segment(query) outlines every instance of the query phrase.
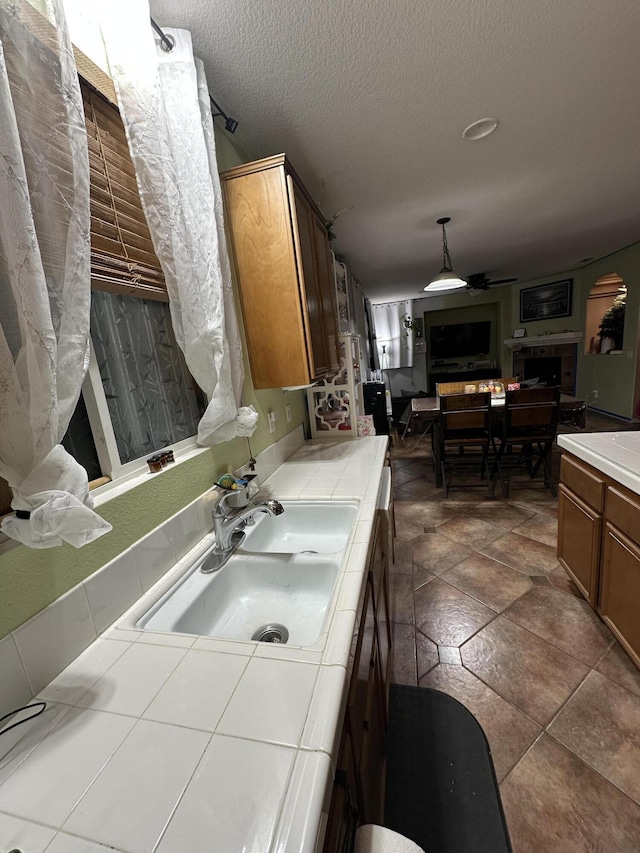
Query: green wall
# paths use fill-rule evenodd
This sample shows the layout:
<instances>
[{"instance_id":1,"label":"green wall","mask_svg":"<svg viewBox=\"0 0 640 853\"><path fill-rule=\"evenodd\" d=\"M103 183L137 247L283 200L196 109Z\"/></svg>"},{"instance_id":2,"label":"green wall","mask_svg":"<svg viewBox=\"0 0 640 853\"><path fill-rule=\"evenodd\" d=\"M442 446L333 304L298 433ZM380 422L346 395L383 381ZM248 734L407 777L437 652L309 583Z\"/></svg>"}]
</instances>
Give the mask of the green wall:
<instances>
[{"instance_id":1,"label":"green wall","mask_svg":"<svg viewBox=\"0 0 640 853\"><path fill-rule=\"evenodd\" d=\"M638 355L638 320L640 308L640 291L637 283L640 272L640 242L593 262L579 269L518 284L512 287L511 324L513 328L525 327L527 337L568 330L584 332L588 296L597 279L609 273L618 273L628 287L623 352L615 355L584 354L584 337L578 344L577 386L576 391L577 397L584 397L593 390L598 390L598 400L592 403L593 407L627 419L638 416L635 387ZM520 292L522 288L564 279L573 277L572 314L568 317L523 324L519 323L519 308Z\"/></svg>"},{"instance_id":2,"label":"green wall","mask_svg":"<svg viewBox=\"0 0 640 853\"><path fill-rule=\"evenodd\" d=\"M0 639L101 567L209 488L230 465L237 468L250 459L249 444L246 438L239 438L216 446L196 457L178 465L100 506L99 514L112 524L114 530L81 549L65 546L43 550L34 550L18 545L0 556ZM305 391L285 393L281 389L253 390L245 346L243 346L245 373L243 404L254 406L260 415L255 433L249 440L252 453L256 455L302 423L307 423ZM215 127L220 171L247 161L247 156L234 143L228 135ZM277 414L276 431L270 435L266 415L270 410ZM285 405L291 405L292 421L286 422Z\"/></svg>"}]
</instances>

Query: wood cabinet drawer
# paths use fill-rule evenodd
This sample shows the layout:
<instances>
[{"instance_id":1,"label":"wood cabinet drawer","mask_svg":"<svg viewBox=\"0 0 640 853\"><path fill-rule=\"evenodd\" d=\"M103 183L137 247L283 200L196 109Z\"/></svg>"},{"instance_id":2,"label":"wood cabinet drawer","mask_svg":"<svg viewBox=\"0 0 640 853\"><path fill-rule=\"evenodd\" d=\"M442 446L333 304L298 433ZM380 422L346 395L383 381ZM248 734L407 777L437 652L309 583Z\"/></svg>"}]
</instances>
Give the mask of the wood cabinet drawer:
<instances>
[{"instance_id":1,"label":"wood cabinet drawer","mask_svg":"<svg viewBox=\"0 0 640 853\"><path fill-rule=\"evenodd\" d=\"M606 523L605 528L600 599L600 613L637 665L640 666L640 620L638 616L638 602L640 602L640 548L610 524Z\"/></svg>"},{"instance_id":2,"label":"wood cabinet drawer","mask_svg":"<svg viewBox=\"0 0 640 853\"><path fill-rule=\"evenodd\" d=\"M561 461L560 481L585 502L601 514L604 510L606 486L606 480L598 472L586 465L563 453Z\"/></svg>"},{"instance_id":3,"label":"wood cabinet drawer","mask_svg":"<svg viewBox=\"0 0 640 853\"><path fill-rule=\"evenodd\" d=\"M609 486L607 494L606 512L605 519L637 543L640 543L640 503L633 500L619 489Z\"/></svg>"}]
</instances>

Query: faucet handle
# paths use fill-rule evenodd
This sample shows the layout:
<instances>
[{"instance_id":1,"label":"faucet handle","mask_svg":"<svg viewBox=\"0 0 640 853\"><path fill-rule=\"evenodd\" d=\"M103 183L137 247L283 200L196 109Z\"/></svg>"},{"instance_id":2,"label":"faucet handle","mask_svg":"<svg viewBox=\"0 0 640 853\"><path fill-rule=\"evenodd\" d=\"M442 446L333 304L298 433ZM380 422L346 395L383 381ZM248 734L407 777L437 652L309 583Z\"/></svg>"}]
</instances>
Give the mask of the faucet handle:
<instances>
[{"instance_id":1,"label":"faucet handle","mask_svg":"<svg viewBox=\"0 0 640 853\"><path fill-rule=\"evenodd\" d=\"M212 516L217 517L224 517L229 514L229 508L226 504L228 499L234 494L234 490L227 490L216 486L216 489L219 493L212 506Z\"/></svg>"}]
</instances>

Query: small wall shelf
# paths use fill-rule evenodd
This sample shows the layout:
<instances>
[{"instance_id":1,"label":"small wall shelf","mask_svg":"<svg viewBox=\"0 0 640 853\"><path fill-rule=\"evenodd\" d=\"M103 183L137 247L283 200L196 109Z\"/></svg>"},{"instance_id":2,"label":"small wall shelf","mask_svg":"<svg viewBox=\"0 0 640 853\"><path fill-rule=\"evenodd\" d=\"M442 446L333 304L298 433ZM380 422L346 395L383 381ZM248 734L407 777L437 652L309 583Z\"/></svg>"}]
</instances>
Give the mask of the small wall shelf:
<instances>
[{"instance_id":1,"label":"small wall shelf","mask_svg":"<svg viewBox=\"0 0 640 853\"><path fill-rule=\"evenodd\" d=\"M357 423L357 416L363 414L363 403L360 367L360 349L358 335L342 334L338 336L339 343L340 371L330 379L322 380L315 385L307 389L307 395L312 438L358 438Z\"/></svg>"}]
</instances>

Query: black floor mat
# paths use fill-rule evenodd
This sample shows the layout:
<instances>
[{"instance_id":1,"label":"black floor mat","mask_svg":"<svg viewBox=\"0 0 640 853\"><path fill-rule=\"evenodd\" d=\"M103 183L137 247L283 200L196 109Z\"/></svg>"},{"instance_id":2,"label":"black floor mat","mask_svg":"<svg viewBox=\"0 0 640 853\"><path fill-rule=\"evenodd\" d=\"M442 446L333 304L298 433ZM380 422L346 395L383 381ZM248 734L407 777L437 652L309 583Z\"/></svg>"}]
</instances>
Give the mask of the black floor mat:
<instances>
[{"instance_id":1,"label":"black floor mat","mask_svg":"<svg viewBox=\"0 0 640 853\"><path fill-rule=\"evenodd\" d=\"M392 685L390 691L385 825L411 839L429 853L511 853L511 847L488 743L481 727L471 713L455 699L435 689Z\"/></svg>"}]
</instances>

